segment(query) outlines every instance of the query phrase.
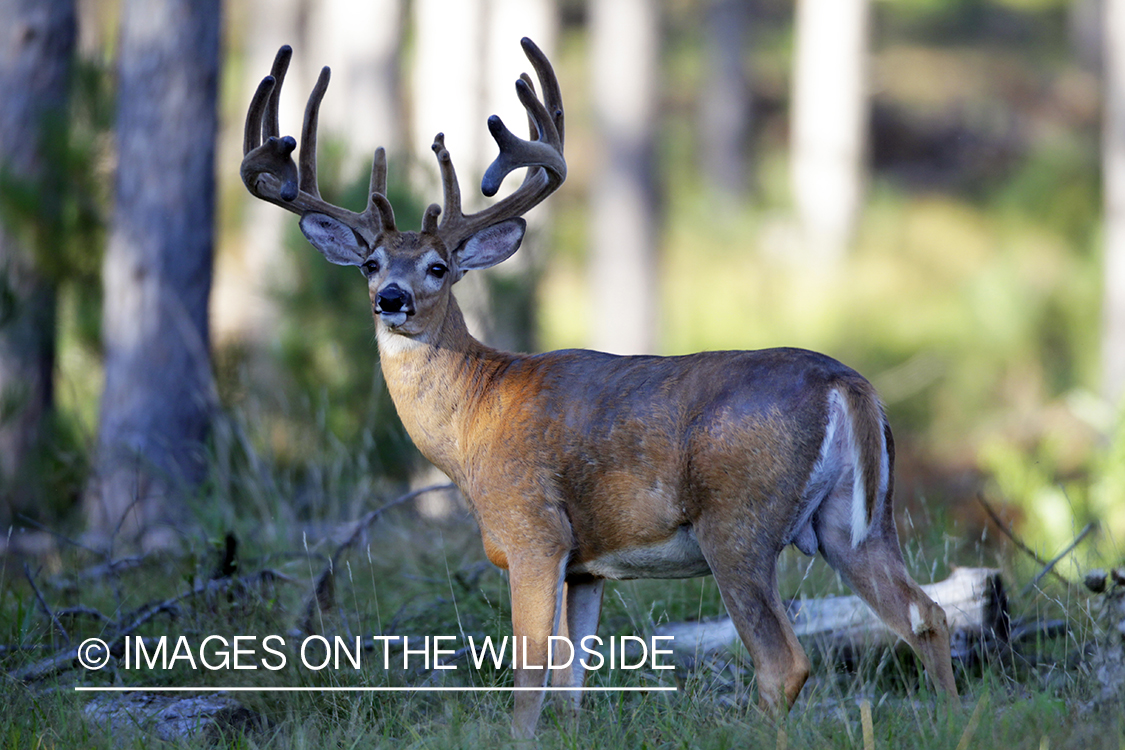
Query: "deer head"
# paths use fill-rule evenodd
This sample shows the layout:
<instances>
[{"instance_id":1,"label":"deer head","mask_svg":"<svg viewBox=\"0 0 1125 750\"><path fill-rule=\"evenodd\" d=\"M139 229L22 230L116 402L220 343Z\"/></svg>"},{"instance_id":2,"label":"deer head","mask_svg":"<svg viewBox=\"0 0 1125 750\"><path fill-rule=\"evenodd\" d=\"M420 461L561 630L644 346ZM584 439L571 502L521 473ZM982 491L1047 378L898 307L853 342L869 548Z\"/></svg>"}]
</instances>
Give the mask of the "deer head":
<instances>
[{"instance_id":1,"label":"deer head","mask_svg":"<svg viewBox=\"0 0 1125 750\"><path fill-rule=\"evenodd\" d=\"M468 271L491 267L510 257L519 247L527 225L521 216L556 190L566 178L566 164L563 156L564 118L559 85L548 59L532 41L524 37L522 45L537 74L544 98L540 101L527 74L516 81L516 94L528 113L530 136L527 140L515 136L495 114L487 123L500 152L483 176L481 190L488 197L495 195L506 175L519 168L528 168L523 183L509 196L474 214L462 212L460 186L442 134L436 135L432 148L438 159L443 189L443 205L431 204L425 212L420 231L399 231L386 192L386 155L380 147L373 158L366 208L360 214L326 202L320 196L316 173L316 146L319 107L330 81L329 67L323 68L306 105L298 164L291 157L297 145L292 136L279 136L279 95L293 50L284 45L276 55L270 75L262 80L251 102L246 121L241 176L251 194L300 215L300 228L313 246L334 264L359 266L367 278L375 318L388 331L412 337L426 337L441 320L449 304L451 286Z\"/></svg>"}]
</instances>

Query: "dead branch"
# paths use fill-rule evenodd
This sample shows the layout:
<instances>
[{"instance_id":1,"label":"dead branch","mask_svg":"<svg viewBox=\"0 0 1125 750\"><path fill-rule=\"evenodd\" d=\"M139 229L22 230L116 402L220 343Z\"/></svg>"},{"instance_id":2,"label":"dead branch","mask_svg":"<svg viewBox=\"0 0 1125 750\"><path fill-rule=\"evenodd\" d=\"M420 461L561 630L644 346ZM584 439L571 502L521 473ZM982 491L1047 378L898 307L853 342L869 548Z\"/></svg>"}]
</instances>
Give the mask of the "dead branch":
<instances>
[{"instance_id":1,"label":"dead branch","mask_svg":"<svg viewBox=\"0 0 1125 750\"><path fill-rule=\"evenodd\" d=\"M180 604L197 596L224 592L233 589L248 589L255 586L260 587L276 580L295 582L292 578L273 570L266 569L255 574L234 579L212 579L168 599L150 602L120 618L116 621L91 608L77 607L61 611L70 616L83 616L95 618L105 623L107 645L111 653L119 656L122 651L125 638L136 633L139 629L159 615L166 613L174 617L178 615ZM60 651L11 673L12 679L19 682L35 682L78 667L78 647L68 647Z\"/></svg>"},{"instance_id":2,"label":"dead branch","mask_svg":"<svg viewBox=\"0 0 1125 750\"><path fill-rule=\"evenodd\" d=\"M1068 555L1093 531L1097 528L1097 523L1093 521L1088 523L1072 542L1061 552L1044 566L1042 570L1021 590L1021 595L1026 595L1036 588L1044 576L1053 569L1056 564Z\"/></svg>"},{"instance_id":3,"label":"dead branch","mask_svg":"<svg viewBox=\"0 0 1125 750\"><path fill-rule=\"evenodd\" d=\"M67 646L71 643L69 635L66 629L52 610L47 603L34 580L27 562L23 562L23 571L34 593L39 604L49 619L62 636Z\"/></svg>"},{"instance_id":4,"label":"dead branch","mask_svg":"<svg viewBox=\"0 0 1125 750\"><path fill-rule=\"evenodd\" d=\"M233 589L239 590L262 586L277 580L294 582L293 578L269 569L251 575L237 578L211 579L188 590L166 600L151 602L133 611L129 616L130 621L128 625L117 628L110 646L122 640L125 636L134 634L139 628L160 614L167 613L175 617L180 603L204 594L220 593Z\"/></svg>"},{"instance_id":5,"label":"dead branch","mask_svg":"<svg viewBox=\"0 0 1125 750\"><path fill-rule=\"evenodd\" d=\"M77 606L65 608L57 611L56 615L59 620L68 619L77 619L81 617L92 619L104 624L113 625L113 620L96 609L79 605Z\"/></svg>"},{"instance_id":6,"label":"dead branch","mask_svg":"<svg viewBox=\"0 0 1125 750\"><path fill-rule=\"evenodd\" d=\"M1002 532L1016 547L1033 559L1043 568L1047 570L1061 582L1068 586L1072 583L1056 572L1035 552L1020 539L1003 522L993 507L987 502L982 493L977 493L977 500L989 516L998 530Z\"/></svg>"},{"instance_id":7,"label":"dead branch","mask_svg":"<svg viewBox=\"0 0 1125 750\"><path fill-rule=\"evenodd\" d=\"M338 546L315 581L312 592L299 627L305 633L315 632L314 626L317 616L335 607L335 570L343 554L362 539L372 524L386 511L413 500L422 495L431 492L456 490L456 486L450 482L421 488L406 493L376 509L369 512L356 522L352 532L345 541Z\"/></svg>"}]
</instances>

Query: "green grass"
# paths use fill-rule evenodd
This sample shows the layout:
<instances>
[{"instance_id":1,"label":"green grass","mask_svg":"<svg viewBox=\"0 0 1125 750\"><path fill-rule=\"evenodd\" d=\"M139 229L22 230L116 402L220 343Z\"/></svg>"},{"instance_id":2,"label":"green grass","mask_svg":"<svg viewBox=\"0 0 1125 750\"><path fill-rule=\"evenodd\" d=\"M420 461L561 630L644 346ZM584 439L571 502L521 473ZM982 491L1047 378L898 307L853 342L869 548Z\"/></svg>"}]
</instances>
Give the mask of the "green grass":
<instances>
[{"instance_id":1,"label":"green grass","mask_svg":"<svg viewBox=\"0 0 1125 750\"><path fill-rule=\"evenodd\" d=\"M753 671L743 650L697 660L672 672L603 670L589 684L679 687L676 693L588 694L576 728L547 704L539 730L538 745L554 748L692 748L779 747L779 729L788 748L863 748L860 702L873 706L874 748L958 748L969 716L980 707L968 747L1121 749L1125 744L1121 706L1092 711L1093 684L1080 655L1092 636L1086 593L1053 581L1026 595L1012 593L1013 615L1067 621L1071 634L1025 647L1025 658L1004 658L957 671L963 705L949 706L931 692L912 655L895 652L871 653L846 670L832 656L813 651L814 673L792 712L779 727L757 710ZM158 615L135 634L150 637L186 635L195 645L207 635L278 635L297 645L315 580L356 516L351 503L340 502L298 519L282 506L309 483L335 499L366 495L366 508L376 507L395 493L359 484L351 473L274 472L269 483L230 457L214 464L231 472L200 500L202 528L184 555L149 558L114 577L90 579L82 574L101 560L82 550L64 546L57 558L32 571L38 587L54 612L83 605L116 620L150 602L165 600L205 583L218 558L222 533L229 528L240 538L239 576L269 569L280 575L270 586L220 590L179 600L175 613ZM463 509L442 520L427 519L406 506L389 510L373 524L366 539L342 555L335 570L334 607L311 610L314 633L341 634L449 635L499 638L510 633L507 578L485 560L474 523ZM311 686L511 685L509 670L476 669L462 657L454 670L438 674L422 668L417 658L404 670L394 649L391 669L383 669L381 648L363 653L363 669L306 670L292 652L283 670L243 670L126 670L120 658L115 667L96 672L71 671L25 686L8 677L0 713L0 747L142 748L167 746L149 735L125 735L82 717L90 696L73 692L74 685ZM217 746L256 748L392 747L443 748L509 746L511 694L333 693L318 691L307 693L239 693L235 697L269 722L266 729L232 730ZM600 636L645 635L664 622L715 616L724 611L713 579L612 582L606 588ZM922 504L905 526L904 549L913 574L923 582L943 577L952 565L1002 565L1013 591L1031 576L1025 566L1001 548L965 538L941 513ZM33 647L61 646L21 569L9 564L0 575L0 644ZM782 595L811 597L847 592L826 565L789 550L780 560ZM79 616L65 621L71 642L108 635L105 624L90 616ZM44 656L45 650L4 652L0 665L8 676ZM253 501L245 485L262 482ZM201 740L183 747L209 746Z\"/></svg>"}]
</instances>

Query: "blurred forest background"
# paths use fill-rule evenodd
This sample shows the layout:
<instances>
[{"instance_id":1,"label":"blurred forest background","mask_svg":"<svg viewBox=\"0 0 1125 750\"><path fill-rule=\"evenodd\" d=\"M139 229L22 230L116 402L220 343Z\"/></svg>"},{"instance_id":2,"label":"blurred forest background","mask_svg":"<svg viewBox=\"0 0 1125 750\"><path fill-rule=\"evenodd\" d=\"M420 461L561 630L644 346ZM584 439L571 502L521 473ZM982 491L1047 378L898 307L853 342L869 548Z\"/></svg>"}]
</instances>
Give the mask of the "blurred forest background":
<instances>
[{"instance_id":1,"label":"blurred forest background","mask_svg":"<svg viewBox=\"0 0 1125 750\"><path fill-rule=\"evenodd\" d=\"M430 142L442 130L468 192L494 154L484 121L495 112L511 125L523 118L512 83L527 67L517 40L530 35L553 59L567 108L568 182L531 218L532 234L511 262L457 287L474 331L487 343L524 350L585 346L625 353L798 346L824 351L870 377L886 401L898 444L899 505L923 502L958 534L980 534L984 524L976 498L983 492L1027 540L1050 557L1091 520L1101 529L1083 555L1121 560L1125 540L1125 0L18 0L0 0L0 518L12 531L0 543L31 551L54 542L44 528L85 535L89 543L161 546L201 528L212 534L249 519L260 533L296 534L314 520L354 518L378 497L427 479L381 383L366 287L355 270L328 265L302 238L291 215L250 198L238 177L244 110L280 44L292 44L295 58L282 96L281 131L298 136L304 102L321 64L334 71L320 119L321 190L335 204L362 206L371 151L386 146L398 225L410 227L440 192Z\"/></svg>"}]
</instances>

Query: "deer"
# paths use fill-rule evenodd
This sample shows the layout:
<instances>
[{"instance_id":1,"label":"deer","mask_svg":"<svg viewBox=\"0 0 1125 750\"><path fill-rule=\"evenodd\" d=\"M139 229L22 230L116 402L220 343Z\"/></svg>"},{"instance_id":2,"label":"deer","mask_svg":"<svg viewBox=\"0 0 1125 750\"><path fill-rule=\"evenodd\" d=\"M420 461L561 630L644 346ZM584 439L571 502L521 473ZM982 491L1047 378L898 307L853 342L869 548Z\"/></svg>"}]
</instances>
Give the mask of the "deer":
<instances>
[{"instance_id":1,"label":"deer","mask_svg":"<svg viewBox=\"0 0 1125 750\"><path fill-rule=\"evenodd\" d=\"M303 236L331 263L359 267L367 282L382 373L402 423L421 454L451 478L471 506L488 560L508 572L513 634L524 649L514 664L513 736L534 736L549 674L569 713L577 714L587 669L578 659L562 669L546 670L552 635L576 644L597 632L605 580L715 576L722 600L753 662L760 706L770 716L785 715L810 675L810 663L787 618L778 588L776 561L789 544L809 556L819 554L915 653L938 690L957 698L946 615L922 590L906 570L893 517L894 441L883 406L872 385L854 370L825 355L795 348L708 352L679 356L619 356L580 349L520 355L487 347L470 333L451 287L467 273L499 264L519 250L527 225L522 215L554 193L565 180L564 115L559 84L547 56L526 37L521 45L538 77L542 100L527 73L514 84L529 121L529 139L516 137L495 114L486 122L500 152L481 180L482 193L494 198L508 173L527 169L516 190L475 213L463 213L458 177L441 133L434 140L444 199L426 208L419 232L398 229L386 192L387 162L383 148L374 151L366 208L359 213L323 201L316 182L317 113L331 74L325 66L307 101L297 164L292 158L296 140L279 134L278 99L292 51L284 45L253 96L245 125L242 179L252 195L298 215Z\"/></svg>"}]
</instances>

